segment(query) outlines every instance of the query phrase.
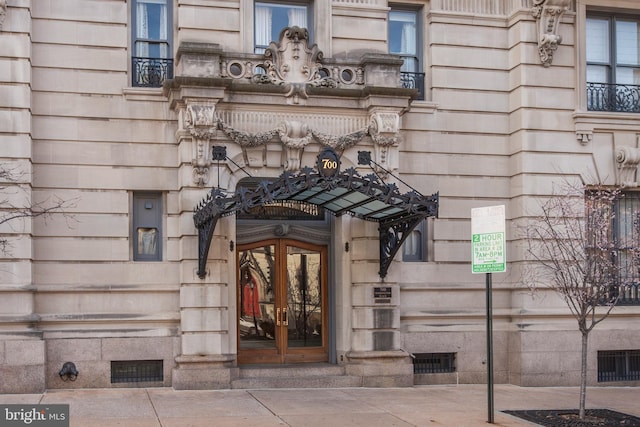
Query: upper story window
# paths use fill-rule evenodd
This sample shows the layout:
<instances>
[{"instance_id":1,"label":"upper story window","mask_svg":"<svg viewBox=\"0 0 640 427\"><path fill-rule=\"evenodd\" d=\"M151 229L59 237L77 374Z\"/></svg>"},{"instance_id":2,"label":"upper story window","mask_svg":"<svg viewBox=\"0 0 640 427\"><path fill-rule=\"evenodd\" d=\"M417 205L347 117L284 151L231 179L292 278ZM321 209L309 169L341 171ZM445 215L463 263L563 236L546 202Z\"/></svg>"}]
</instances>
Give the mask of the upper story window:
<instances>
[{"instance_id":1,"label":"upper story window","mask_svg":"<svg viewBox=\"0 0 640 427\"><path fill-rule=\"evenodd\" d=\"M389 21L388 26L389 30L388 41L390 53L398 55L404 60L401 70L402 83L404 88L414 88L419 90L419 95L418 99L424 99L424 74L422 71L420 49L419 12L416 10L408 10L392 8L389 13Z\"/></svg>"},{"instance_id":2,"label":"upper story window","mask_svg":"<svg viewBox=\"0 0 640 427\"><path fill-rule=\"evenodd\" d=\"M133 0L132 7L132 86L160 87L163 81L173 77L173 64L171 42L171 0Z\"/></svg>"},{"instance_id":3,"label":"upper story window","mask_svg":"<svg viewBox=\"0 0 640 427\"><path fill-rule=\"evenodd\" d=\"M255 14L254 18L255 26L254 32L255 36L255 53L263 53L272 41L278 41L280 32L283 28L295 26L310 29L309 20L309 5L305 2L255 2Z\"/></svg>"},{"instance_id":4,"label":"upper story window","mask_svg":"<svg viewBox=\"0 0 640 427\"><path fill-rule=\"evenodd\" d=\"M640 18L629 15L606 15L595 14L587 16L586 27L587 88L587 110L596 111L640 112Z\"/></svg>"}]
</instances>

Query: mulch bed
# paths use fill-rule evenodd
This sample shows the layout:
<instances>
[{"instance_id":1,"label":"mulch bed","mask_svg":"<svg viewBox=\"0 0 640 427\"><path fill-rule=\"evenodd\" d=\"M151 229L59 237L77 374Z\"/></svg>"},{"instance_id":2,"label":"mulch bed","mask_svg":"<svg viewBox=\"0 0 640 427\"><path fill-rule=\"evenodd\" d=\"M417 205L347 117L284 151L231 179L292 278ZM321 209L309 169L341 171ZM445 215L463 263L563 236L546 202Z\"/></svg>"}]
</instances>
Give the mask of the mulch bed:
<instances>
[{"instance_id":1,"label":"mulch bed","mask_svg":"<svg viewBox=\"0 0 640 427\"><path fill-rule=\"evenodd\" d=\"M606 409L587 409L585 413L585 420L579 420L579 410L517 410L503 411L504 413L547 427L640 427L640 418L638 417Z\"/></svg>"}]
</instances>

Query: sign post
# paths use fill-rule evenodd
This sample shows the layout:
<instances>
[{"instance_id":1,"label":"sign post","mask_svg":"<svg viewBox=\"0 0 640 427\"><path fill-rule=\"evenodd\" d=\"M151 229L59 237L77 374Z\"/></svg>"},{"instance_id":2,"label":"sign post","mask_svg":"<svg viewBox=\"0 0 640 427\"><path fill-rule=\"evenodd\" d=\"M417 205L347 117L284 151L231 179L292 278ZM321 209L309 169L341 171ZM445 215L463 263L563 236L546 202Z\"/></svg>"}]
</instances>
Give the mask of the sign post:
<instances>
[{"instance_id":1,"label":"sign post","mask_svg":"<svg viewBox=\"0 0 640 427\"><path fill-rule=\"evenodd\" d=\"M488 422L494 424L494 396L493 365L493 338L492 315L492 272L506 272L505 231L505 205L499 205L472 209L471 213L472 227L472 273L486 273L486 318L487 340L487 372Z\"/></svg>"}]
</instances>

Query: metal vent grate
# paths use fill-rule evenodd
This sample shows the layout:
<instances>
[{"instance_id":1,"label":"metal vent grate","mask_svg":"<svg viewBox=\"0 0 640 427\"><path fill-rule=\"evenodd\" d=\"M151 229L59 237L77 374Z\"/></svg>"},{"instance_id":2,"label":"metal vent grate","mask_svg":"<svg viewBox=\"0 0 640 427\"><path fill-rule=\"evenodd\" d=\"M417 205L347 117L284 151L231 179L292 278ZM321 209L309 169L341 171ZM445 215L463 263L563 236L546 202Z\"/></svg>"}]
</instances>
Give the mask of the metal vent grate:
<instances>
[{"instance_id":1,"label":"metal vent grate","mask_svg":"<svg viewBox=\"0 0 640 427\"><path fill-rule=\"evenodd\" d=\"M455 362L455 353L415 353L413 360L414 374L437 373L450 373L456 371Z\"/></svg>"},{"instance_id":2,"label":"metal vent grate","mask_svg":"<svg viewBox=\"0 0 640 427\"><path fill-rule=\"evenodd\" d=\"M111 361L111 383L155 382L163 381L163 360L137 360L133 361Z\"/></svg>"},{"instance_id":3,"label":"metal vent grate","mask_svg":"<svg viewBox=\"0 0 640 427\"><path fill-rule=\"evenodd\" d=\"M598 382L627 381L640 381L640 350L623 350L619 351L598 351Z\"/></svg>"}]
</instances>

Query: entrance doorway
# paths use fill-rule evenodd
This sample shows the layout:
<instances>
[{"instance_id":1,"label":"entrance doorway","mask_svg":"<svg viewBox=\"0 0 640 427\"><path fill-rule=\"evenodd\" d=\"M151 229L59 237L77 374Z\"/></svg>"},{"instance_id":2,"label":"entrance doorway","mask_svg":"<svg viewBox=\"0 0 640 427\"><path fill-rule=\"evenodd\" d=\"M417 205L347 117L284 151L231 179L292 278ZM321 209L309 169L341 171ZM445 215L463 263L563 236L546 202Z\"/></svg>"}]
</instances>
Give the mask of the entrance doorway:
<instances>
[{"instance_id":1,"label":"entrance doorway","mask_svg":"<svg viewBox=\"0 0 640 427\"><path fill-rule=\"evenodd\" d=\"M323 362L328 361L327 326L327 247L290 239L270 239L237 247L238 359L239 364Z\"/></svg>"}]
</instances>

